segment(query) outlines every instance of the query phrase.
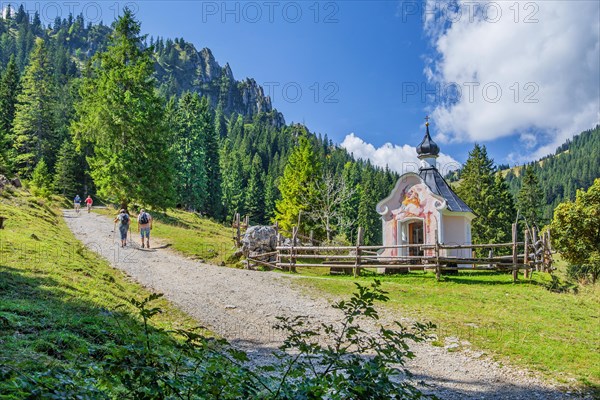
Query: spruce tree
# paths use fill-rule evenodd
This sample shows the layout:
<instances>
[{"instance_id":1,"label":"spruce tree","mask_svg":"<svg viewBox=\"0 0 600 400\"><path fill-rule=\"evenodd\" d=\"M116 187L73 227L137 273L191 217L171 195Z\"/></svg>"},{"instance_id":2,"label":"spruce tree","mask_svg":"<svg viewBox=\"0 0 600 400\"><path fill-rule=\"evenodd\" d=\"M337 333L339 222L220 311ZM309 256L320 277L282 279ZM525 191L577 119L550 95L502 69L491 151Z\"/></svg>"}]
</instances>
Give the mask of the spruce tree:
<instances>
[{"instance_id":1,"label":"spruce tree","mask_svg":"<svg viewBox=\"0 0 600 400\"><path fill-rule=\"evenodd\" d=\"M382 240L381 233L381 220L380 216L376 211L377 202L383 197L379 196L376 183L374 169L365 171L360 187L358 188L359 200L357 214L357 228L360 227L363 229L363 243L366 245L373 245L380 244Z\"/></svg>"},{"instance_id":2,"label":"spruce tree","mask_svg":"<svg viewBox=\"0 0 600 400\"><path fill-rule=\"evenodd\" d=\"M16 108L17 99L20 89L20 78L18 69L15 60L14 55L11 55L9 62L0 79L0 132L4 132L8 133L12 131Z\"/></svg>"},{"instance_id":3,"label":"spruce tree","mask_svg":"<svg viewBox=\"0 0 600 400\"><path fill-rule=\"evenodd\" d=\"M82 177L83 170L82 165L82 155L76 151L76 147L71 140L65 140L59 151L55 167L54 182L54 189L63 196L72 197L81 190L81 186L80 182Z\"/></svg>"},{"instance_id":4,"label":"spruce tree","mask_svg":"<svg viewBox=\"0 0 600 400\"><path fill-rule=\"evenodd\" d=\"M222 180L221 183L221 188L224 216L229 222L236 213L244 214L244 184L242 172L242 164L240 158L240 154L234 151L231 142L226 139L222 147L220 156Z\"/></svg>"},{"instance_id":5,"label":"spruce tree","mask_svg":"<svg viewBox=\"0 0 600 400\"><path fill-rule=\"evenodd\" d=\"M15 113L13 130L14 146L16 153L15 162L18 172L25 177L30 176L36 163L42 158L53 160L60 144L57 140L53 112L55 105L54 91L55 87L52 78L52 68L45 42L41 39L37 39L28 64L21 81L22 89L17 98L18 102L15 109Z\"/></svg>"},{"instance_id":6,"label":"spruce tree","mask_svg":"<svg viewBox=\"0 0 600 400\"><path fill-rule=\"evenodd\" d=\"M179 100L174 120L175 126L173 152L175 159L175 189L178 203L183 207L189 210L204 210L207 194L207 177L205 165L204 134L203 129L207 128L203 125L202 114L203 110L200 99L197 93L185 92Z\"/></svg>"},{"instance_id":7,"label":"spruce tree","mask_svg":"<svg viewBox=\"0 0 600 400\"><path fill-rule=\"evenodd\" d=\"M71 126L79 146L88 141L92 144L93 154L88 159L92 177L100 195L119 202L125 207L130 201L161 208L173 205L173 174L172 159L168 146L162 99L155 93L154 63L150 49L144 47L139 25L130 9L126 8L115 24L108 49L95 57L90 76L85 78L81 91L81 101L76 105L77 119Z\"/></svg>"},{"instance_id":8,"label":"spruce tree","mask_svg":"<svg viewBox=\"0 0 600 400\"><path fill-rule=\"evenodd\" d=\"M37 164L32 174L31 184L32 186L32 191L34 195L46 197L49 196L52 190L52 177L49 172L48 167L43 157Z\"/></svg>"},{"instance_id":9,"label":"spruce tree","mask_svg":"<svg viewBox=\"0 0 600 400\"><path fill-rule=\"evenodd\" d=\"M519 191L517 197L517 206L521 215L525 218L529 226L538 226L542 223L541 219L542 215L541 211L544 204L544 198L537 175L532 165L526 165L524 170L521 189Z\"/></svg>"},{"instance_id":10,"label":"spruce tree","mask_svg":"<svg viewBox=\"0 0 600 400\"><path fill-rule=\"evenodd\" d=\"M486 147L475 144L461 172L461 182L457 189L457 193L473 211L477 216L472 222L472 240L474 244L493 243L498 243L510 237L510 221L514 218L512 214L514 209L511 205L512 199L508 192L508 188L503 180L496 180L493 160L488 157Z\"/></svg>"},{"instance_id":11,"label":"spruce tree","mask_svg":"<svg viewBox=\"0 0 600 400\"><path fill-rule=\"evenodd\" d=\"M298 218L301 213L309 210L311 206L311 199L315 194L315 190L313 178L321 175L321 164L315 154L315 150L310 140L305 132L298 137L298 143L293 149L287 161L283 175L280 179L279 184L279 190L281 194L281 198L276 202L275 219L283 230L291 231L293 227L297 225ZM305 233L309 228L307 218L303 218L301 224L301 228Z\"/></svg>"},{"instance_id":12,"label":"spruce tree","mask_svg":"<svg viewBox=\"0 0 600 400\"><path fill-rule=\"evenodd\" d=\"M264 211L265 195L264 190L262 161L259 155L255 153L252 163L247 187L245 193L245 210L251 221L258 223L264 223Z\"/></svg>"},{"instance_id":13,"label":"spruce tree","mask_svg":"<svg viewBox=\"0 0 600 400\"><path fill-rule=\"evenodd\" d=\"M205 152L206 174L206 186L207 193L205 205L205 211L214 218L222 218L221 185L221 176L219 148L219 133L215 131L215 123L208 99L204 96L201 100L201 117L203 128L203 147Z\"/></svg>"}]
</instances>

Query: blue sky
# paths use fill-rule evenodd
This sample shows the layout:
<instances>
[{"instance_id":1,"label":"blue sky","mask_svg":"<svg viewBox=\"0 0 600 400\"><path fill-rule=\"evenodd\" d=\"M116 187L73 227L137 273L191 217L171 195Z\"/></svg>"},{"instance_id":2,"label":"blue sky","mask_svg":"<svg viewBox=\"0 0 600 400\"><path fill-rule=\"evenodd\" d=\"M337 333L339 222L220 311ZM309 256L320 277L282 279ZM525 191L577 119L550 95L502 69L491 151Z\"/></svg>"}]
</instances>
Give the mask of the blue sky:
<instances>
[{"instance_id":1,"label":"blue sky","mask_svg":"<svg viewBox=\"0 0 600 400\"><path fill-rule=\"evenodd\" d=\"M237 80L252 76L272 97L273 105L284 114L287 122L303 122L314 132L324 134L358 156L401 171L403 163L414 161L414 148L423 136L425 115L431 115L432 133L440 145L447 163L464 162L475 142L484 143L497 163L517 163L532 160L549 153L571 136L596 125L600 119L600 3L596 1L435 1L265 1L224 1L52 2L28 3L29 8L37 7L49 22L57 11L50 4L58 4L64 15L69 6L93 20L98 18L97 5L101 4L101 17L107 23L127 4L136 11L144 33L167 38L183 37L198 48L209 47L221 65L229 63Z\"/></svg>"}]
</instances>

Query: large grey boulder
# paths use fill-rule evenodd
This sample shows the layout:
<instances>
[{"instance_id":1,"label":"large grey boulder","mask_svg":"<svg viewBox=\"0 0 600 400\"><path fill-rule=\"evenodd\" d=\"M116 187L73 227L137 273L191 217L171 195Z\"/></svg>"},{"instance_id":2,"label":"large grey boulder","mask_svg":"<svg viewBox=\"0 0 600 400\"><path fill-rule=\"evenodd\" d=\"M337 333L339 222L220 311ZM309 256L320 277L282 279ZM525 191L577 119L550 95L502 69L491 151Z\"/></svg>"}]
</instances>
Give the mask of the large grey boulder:
<instances>
[{"instance_id":1,"label":"large grey boulder","mask_svg":"<svg viewBox=\"0 0 600 400\"><path fill-rule=\"evenodd\" d=\"M273 226L253 226L248 228L241 241L242 243L242 250L245 255L252 253L265 253L275 251L277 240L277 232Z\"/></svg>"}]
</instances>

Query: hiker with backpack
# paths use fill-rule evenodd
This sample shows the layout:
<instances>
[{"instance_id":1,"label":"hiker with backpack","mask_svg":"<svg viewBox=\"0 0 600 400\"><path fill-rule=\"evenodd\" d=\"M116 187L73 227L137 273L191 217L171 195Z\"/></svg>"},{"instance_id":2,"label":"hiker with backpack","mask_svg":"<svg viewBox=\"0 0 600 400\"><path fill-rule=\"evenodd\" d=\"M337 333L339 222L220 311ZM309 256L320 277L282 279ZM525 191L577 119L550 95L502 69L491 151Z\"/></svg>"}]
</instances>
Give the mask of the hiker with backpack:
<instances>
[{"instance_id":1,"label":"hiker with backpack","mask_svg":"<svg viewBox=\"0 0 600 400\"><path fill-rule=\"evenodd\" d=\"M152 228L152 224L153 220L150 214L143 209L141 209L137 219L138 225L138 230L141 236L141 248L147 247L145 248L150 248L149 239L150 235L150 231ZM144 237L146 237L146 244L144 244Z\"/></svg>"},{"instance_id":2,"label":"hiker with backpack","mask_svg":"<svg viewBox=\"0 0 600 400\"><path fill-rule=\"evenodd\" d=\"M114 221L116 224L118 221L118 226L120 234L121 240L121 247L125 247L127 239L127 233L129 229L130 222L130 218L128 214L125 209L121 209L119 214L117 216Z\"/></svg>"},{"instance_id":3,"label":"hiker with backpack","mask_svg":"<svg viewBox=\"0 0 600 400\"><path fill-rule=\"evenodd\" d=\"M88 213L90 213L92 207L93 201L90 195L88 195L85 201Z\"/></svg>"},{"instance_id":4,"label":"hiker with backpack","mask_svg":"<svg viewBox=\"0 0 600 400\"><path fill-rule=\"evenodd\" d=\"M74 199L74 208L76 213L79 214L80 210L81 201L81 197L77 194Z\"/></svg>"}]
</instances>

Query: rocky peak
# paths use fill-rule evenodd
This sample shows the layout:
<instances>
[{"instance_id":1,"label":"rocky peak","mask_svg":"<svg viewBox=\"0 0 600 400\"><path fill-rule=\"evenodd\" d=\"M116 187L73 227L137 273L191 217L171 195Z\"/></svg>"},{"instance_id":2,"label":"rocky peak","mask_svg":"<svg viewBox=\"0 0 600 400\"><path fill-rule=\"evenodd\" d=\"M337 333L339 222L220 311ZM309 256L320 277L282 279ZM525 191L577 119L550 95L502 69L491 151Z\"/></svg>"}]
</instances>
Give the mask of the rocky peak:
<instances>
[{"instance_id":1,"label":"rocky peak","mask_svg":"<svg viewBox=\"0 0 600 400\"><path fill-rule=\"evenodd\" d=\"M271 99L265 95L262 87L252 78L247 78L241 81L236 81L230 65L227 63L221 68L210 49L206 48L197 51L191 43L181 46L182 40L176 47L178 51L185 51L185 57L171 58L171 64L164 58L164 54L169 54L170 49L165 49L163 54L157 54L157 76L167 96L181 93L186 90L195 91L204 96L208 97L211 104L214 108L222 101L224 113L228 115L235 113L249 119L260 113L268 114L271 124L277 127L286 125L282 114L273 109ZM227 82L221 78L227 77Z\"/></svg>"}]
</instances>

